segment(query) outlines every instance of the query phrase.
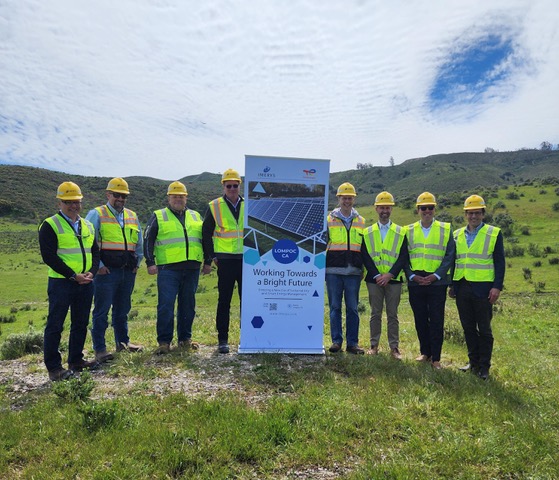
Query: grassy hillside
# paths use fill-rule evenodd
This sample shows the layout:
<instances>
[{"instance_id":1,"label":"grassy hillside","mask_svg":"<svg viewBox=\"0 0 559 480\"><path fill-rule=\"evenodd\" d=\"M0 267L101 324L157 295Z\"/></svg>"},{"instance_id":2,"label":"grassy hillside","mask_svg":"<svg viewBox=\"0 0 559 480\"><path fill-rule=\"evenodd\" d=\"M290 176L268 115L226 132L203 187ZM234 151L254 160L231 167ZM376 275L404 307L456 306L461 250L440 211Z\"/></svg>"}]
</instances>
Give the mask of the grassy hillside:
<instances>
[{"instance_id":1,"label":"grassy hillside","mask_svg":"<svg viewBox=\"0 0 559 480\"><path fill-rule=\"evenodd\" d=\"M487 190L501 186L520 184L536 179L551 177L559 178L559 151L526 150L513 152L477 153L463 153L431 156L407 161L393 167L376 167L332 173L330 177L330 205L336 204L335 193L338 185L348 181L354 184L358 192L361 204L372 204L377 193L385 189L389 190L401 201L415 199L420 192L428 190L444 198L446 194L483 189ZM37 223L50 214L56 206L55 193L57 187L62 181L70 180L79 184L84 194L84 211L105 202L105 189L110 177L89 177L62 173L39 168L4 165L0 165L0 217L7 217L28 223ZM169 181L145 177L126 177L132 191L127 206L136 211L144 223L152 211L166 204L165 194ZM189 207L204 213L208 201L221 194L220 175L205 172L178 179L186 184L189 194Z\"/></svg>"}]
</instances>

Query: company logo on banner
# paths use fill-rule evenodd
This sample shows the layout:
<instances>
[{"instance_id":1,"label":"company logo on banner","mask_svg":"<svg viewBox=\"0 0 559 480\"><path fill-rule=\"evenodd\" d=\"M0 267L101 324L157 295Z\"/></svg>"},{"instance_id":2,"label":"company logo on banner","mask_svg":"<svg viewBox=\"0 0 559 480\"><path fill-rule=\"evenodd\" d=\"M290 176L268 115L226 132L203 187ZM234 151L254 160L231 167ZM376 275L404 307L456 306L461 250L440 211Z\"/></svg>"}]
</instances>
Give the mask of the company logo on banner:
<instances>
[{"instance_id":1,"label":"company logo on banner","mask_svg":"<svg viewBox=\"0 0 559 480\"><path fill-rule=\"evenodd\" d=\"M326 223L329 170L329 160L323 160L246 156L245 169L245 232L240 353L285 353L324 354L323 338L324 312L324 290L326 243Z\"/></svg>"}]
</instances>

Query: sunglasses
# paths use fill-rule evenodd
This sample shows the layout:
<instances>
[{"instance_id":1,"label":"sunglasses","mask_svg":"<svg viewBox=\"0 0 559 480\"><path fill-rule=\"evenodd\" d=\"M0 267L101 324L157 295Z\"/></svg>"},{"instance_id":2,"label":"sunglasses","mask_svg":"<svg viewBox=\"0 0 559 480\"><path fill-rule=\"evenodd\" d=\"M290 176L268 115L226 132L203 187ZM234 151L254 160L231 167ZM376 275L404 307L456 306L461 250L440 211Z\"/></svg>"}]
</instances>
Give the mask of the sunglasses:
<instances>
[{"instance_id":1,"label":"sunglasses","mask_svg":"<svg viewBox=\"0 0 559 480\"><path fill-rule=\"evenodd\" d=\"M225 186L227 187L225 188L229 189L234 188L232 189L237 189L239 186L239 184L229 184Z\"/></svg>"},{"instance_id":2,"label":"sunglasses","mask_svg":"<svg viewBox=\"0 0 559 480\"><path fill-rule=\"evenodd\" d=\"M114 198L119 199L126 199L127 197L127 195L126 194L111 192L111 194Z\"/></svg>"},{"instance_id":3,"label":"sunglasses","mask_svg":"<svg viewBox=\"0 0 559 480\"><path fill-rule=\"evenodd\" d=\"M429 206L421 206L419 207L421 211L425 211L427 210L431 211L434 210L435 207L431 205Z\"/></svg>"}]
</instances>

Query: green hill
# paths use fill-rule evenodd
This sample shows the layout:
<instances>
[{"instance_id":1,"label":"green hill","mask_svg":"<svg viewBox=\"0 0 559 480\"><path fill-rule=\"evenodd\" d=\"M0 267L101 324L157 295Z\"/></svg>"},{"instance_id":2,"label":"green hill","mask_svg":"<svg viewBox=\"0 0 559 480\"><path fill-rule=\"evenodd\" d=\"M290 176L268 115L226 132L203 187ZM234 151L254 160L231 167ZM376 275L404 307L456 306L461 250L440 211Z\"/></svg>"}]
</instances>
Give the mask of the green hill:
<instances>
[{"instance_id":1,"label":"green hill","mask_svg":"<svg viewBox=\"0 0 559 480\"><path fill-rule=\"evenodd\" d=\"M516 152L462 153L438 155L408 160L399 165L384 167L369 166L365 168L334 173L330 174L330 204L335 204L335 192L339 184L349 181L357 188L359 205L372 204L377 193L383 190L388 190L395 195L398 201L411 204L418 194L426 190L433 192L442 202L450 193L462 199L461 193L487 191L495 187L525 183L538 178L554 177L559 179L559 151L524 150ZM0 217L7 217L28 223L36 223L52 213L56 206L54 193L61 182L71 180L80 185L84 194L84 211L105 202L105 190L109 177L91 177L67 174L40 168L5 165L0 165ZM128 202L129 207L137 212L144 223L152 211L166 204L167 181L146 177L132 176L126 177L132 193ZM189 193L189 207L204 213L208 201L221 194L220 175L206 172L181 178Z\"/></svg>"}]
</instances>

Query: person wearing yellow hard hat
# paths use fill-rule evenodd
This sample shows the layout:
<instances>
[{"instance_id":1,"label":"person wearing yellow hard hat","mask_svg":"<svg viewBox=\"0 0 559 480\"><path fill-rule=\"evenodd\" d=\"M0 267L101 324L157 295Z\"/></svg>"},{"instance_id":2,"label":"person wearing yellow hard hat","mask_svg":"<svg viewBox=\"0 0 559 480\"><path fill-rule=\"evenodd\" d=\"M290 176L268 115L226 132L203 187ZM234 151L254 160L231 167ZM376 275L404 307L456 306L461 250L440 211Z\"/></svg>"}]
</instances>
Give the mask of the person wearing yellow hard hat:
<instances>
[{"instance_id":1,"label":"person wearing yellow hard hat","mask_svg":"<svg viewBox=\"0 0 559 480\"><path fill-rule=\"evenodd\" d=\"M441 358L444 330L444 312L446 300L446 291L451 282L450 273L454 263L455 249L455 244L449 223L439 221L435 219L436 203L435 196L429 192L423 192L417 197L416 205L420 220L408 226L406 230L406 237L408 244L409 260L404 269L408 280L409 300L414 316L416 330L420 346L420 354L415 360L423 362L429 361L434 369L442 369Z\"/></svg>"},{"instance_id":2,"label":"person wearing yellow hard hat","mask_svg":"<svg viewBox=\"0 0 559 480\"><path fill-rule=\"evenodd\" d=\"M83 354L89 319L89 315L94 293L93 279L99 267L99 250L95 237L94 225L80 216L83 196L80 187L72 181L65 181L59 185L56 197L59 201L59 212L43 221L39 228L39 243L42 259L48 267L48 289L49 309L44 334L44 361L51 381L65 380L71 378L75 372L96 367L98 362L85 360ZM68 351L68 369L63 368L61 355L59 349L61 337L68 310L72 312Z\"/></svg>"},{"instance_id":3,"label":"person wearing yellow hard hat","mask_svg":"<svg viewBox=\"0 0 559 480\"><path fill-rule=\"evenodd\" d=\"M485 381L489 376L494 340L491 325L493 306L498 299L503 288L506 264L502 231L498 228L484 223L486 205L484 199L478 195L471 195L465 200L464 209L467 225L454 231L454 237L456 244L456 256L453 283L448 295L455 299L468 350L469 363L460 370L472 372Z\"/></svg>"},{"instance_id":4,"label":"person wearing yellow hard hat","mask_svg":"<svg viewBox=\"0 0 559 480\"><path fill-rule=\"evenodd\" d=\"M403 268L407 259L407 242L404 228L391 221L392 208L395 204L393 195L386 191L377 194L374 205L378 216L378 221L365 229L362 250L363 259L367 272L365 279L369 295L369 303L371 308L370 327L370 348L367 353L374 355L378 354L382 327L382 312L386 305L388 342L392 358L402 360L399 344L399 327L398 308L400 303L403 277Z\"/></svg>"},{"instance_id":5,"label":"person wearing yellow hard hat","mask_svg":"<svg viewBox=\"0 0 559 480\"><path fill-rule=\"evenodd\" d=\"M360 321L358 311L359 291L363 270L363 261L361 251L365 221L354 207L356 195L356 191L352 183L346 182L340 185L337 190L338 206L327 215L328 238L326 258L326 284L328 297L330 326L332 343L328 350L332 353L342 352L343 337L342 314L342 301L345 301L346 319L346 352L354 354L364 354L364 349L359 346L359 325Z\"/></svg>"},{"instance_id":6,"label":"person wearing yellow hard hat","mask_svg":"<svg viewBox=\"0 0 559 480\"><path fill-rule=\"evenodd\" d=\"M105 336L108 325L108 316L111 309L112 324L117 351L137 352L143 350L142 346L130 342L128 327L128 317L131 307L131 298L135 283L136 274L143 257L143 243L141 226L136 213L125 207L130 192L128 184L123 178L117 177L109 181L106 190L107 203L90 210L86 217L94 226L96 231L96 238L100 248L101 260L100 267L94 281L95 290L91 334L96 360L102 363L114 359L113 354L107 351Z\"/></svg>"},{"instance_id":7,"label":"person wearing yellow hard hat","mask_svg":"<svg viewBox=\"0 0 559 480\"><path fill-rule=\"evenodd\" d=\"M200 345L192 340L192 329L196 306L195 295L198 285L200 270L203 259L202 236L202 217L198 212L187 208L188 193L185 185L179 181L173 181L167 188L168 207L155 211L148 221L144 236L144 253L148 274L157 276L158 299L156 328L158 346L156 354L169 354L174 334L174 324L175 302L177 303L176 324L178 348L186 351L197 350Z\"/></svg>"},{"instance_id":8,"label":"person wearing yellow hard hat","mask_svg":"<svg viewBox=\"0 0 559 480\"><path fill-rule=\"evenodd\" d=\"M244 221L244 200L240 193L242 180L237 170L231 168L224 171L221 180L223 192L222 196L210 202L204 218L203 230L204 260L203 274L210 274L212 261L217 267L218 285L218 302L216 314L216 325L218 340L218 353L226 354L230 352L229 341L230 309L235 283L236 283L240 300L242 295L242 284Z\"/></svg>"}]
</instances>

